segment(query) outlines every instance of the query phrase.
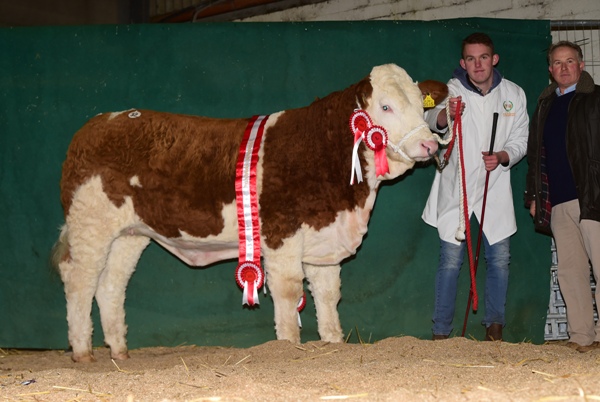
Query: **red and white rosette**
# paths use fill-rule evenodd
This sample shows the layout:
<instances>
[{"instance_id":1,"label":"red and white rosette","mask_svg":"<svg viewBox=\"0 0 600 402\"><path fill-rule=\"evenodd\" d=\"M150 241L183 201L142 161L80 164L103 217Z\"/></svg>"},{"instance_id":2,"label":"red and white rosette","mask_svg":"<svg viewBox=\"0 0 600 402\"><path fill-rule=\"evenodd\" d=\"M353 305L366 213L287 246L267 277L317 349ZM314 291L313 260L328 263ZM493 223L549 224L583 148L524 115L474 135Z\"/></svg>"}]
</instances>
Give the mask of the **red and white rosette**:
<instances>
[{"instance_id":1,"label":"red and white rosette","mask_svg":"<svg viewBox=\"0 0 600 402\"><path fill-rule=\"evenodd\" d=\"M298 325L301 329L302 328L302 324L300 314L301 311L305 308L306 304L306 294L304 291L297 305L297 313Z\"/></svg>"},{"instance_id":2,"label":"red and white rosette","mask_svg":"<svg viewBox=\"0 0 600 402\"><path fill-rule=\"evenodd\" d=\"M372 120L366 111L361 109L356 109L351 116L349 123L351 131L354 136L354 144L352 154L352 164L350 185L354 184L354 178L355 174L359 184L362 180L362 174L360 164L360 160L358 156L358 148L362 140L375 153L376 176L384 175L389 172L389 168L385 151L388 141L388 136L386 130L381 126L373 125Z\"/></svg>"},{"instance_id":3,"label":"red and white rosette","mask_svg":"<svg viewBox=\"0 0 600 402\"><path fill-rule=\"evenodd\" d=\"M358 155L358 148L362 140L363 134L368 128L372 126L372 121L367 112L361 109L356 109L350 117L349 123L350 129L354 136L354 144L352 154L352 164L350 185L354 184L354 178L355 174L358 183L362 182L362 173L360 165L360 161Z\"/></svg>"},{"instance_id":4,"label":"red and white rosette","mask_svg":"<svg viewBox=\"0 0 600 402\"><path fill-rule=\"evenodd\" d=\"M378 126L373 126L363 135L363 139L368 148L374 151L375 157L376 175L378 176L383 175L389 172L389 168L387 160L386 151L388 140L388 136L385 128Z\"/></svg>"},{"instance_id":5,"label":"red and white rosette","mask_svg":"<svg viewBox=\"0 0 600 402\"><path fill-rule=\"evenodd\" d=\"M264 275L260 266L252 262L245 262L238 265L236 269L236 281L239 287L243 289L243 299L242 304L252 306L259 303L258 290L264 284Z\"/></svg>"},{"instance_id":6,"label":"red and white rosette","mask_svg":"<svg viewBox=\"0 0 600 402\"><path fill-rule=\"evenodd\" d=\"M235 183L239 242L239 261L236 270L236 281L243 290L243 299L242 303L251 306L259 304L258 289L264 285L264 275L260 266L260 226L258 212L258 198L256 186L256 167L264 129L268 116L253 116L249 122L244 133L236 166L236 179Z\"/></svg>"},{"instance_id":7,"label":"red and white rosette","mask_svg":"<svg viewBox=\"0 0 600 402\"><path fill-rule=\"evenodd\" d=\"M297 306L297 311L300 312L305 308L306 304L306 294L304 291L303 294L300 299Z\"/></svg>"},{"instance_id":8,"label":"red and white rosette","mask_svg":"<svg viewBox=\"0 0 600 402\"><path fill-rule=\"evenodd\" d=\"M357 139L356 134L360 135L373 125L370 117L367 112L361 109L356 109L353 113L350 118L350 126L353 133L355 133L355 140Z\"/></svg>"}]
</instances>

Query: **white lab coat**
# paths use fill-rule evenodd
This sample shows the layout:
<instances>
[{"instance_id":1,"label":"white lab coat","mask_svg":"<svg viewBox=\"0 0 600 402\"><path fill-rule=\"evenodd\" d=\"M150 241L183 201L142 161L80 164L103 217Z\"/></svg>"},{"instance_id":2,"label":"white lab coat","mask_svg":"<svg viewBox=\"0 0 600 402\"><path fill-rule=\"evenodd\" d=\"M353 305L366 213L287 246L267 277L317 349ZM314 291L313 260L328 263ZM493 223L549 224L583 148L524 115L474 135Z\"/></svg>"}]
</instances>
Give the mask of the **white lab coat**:
<instances>
[{"instance_id":1,"label":"white lab coat","mask_svg":"<svg viewBox=\"0 0 600 402\"><path fill-rule=\"evenodd\" d=\"M450 97L461 96L466 105L462 118L463 147L469 218L474 213L480 223L481 219L486 173L481 151L489 152L492 130L493 112L499 113L494 146L494 152L505 150L511 159L508 166L500 165L490 173L486 203L483 232L491 245L515 233L517 229L510 178L510 168L526 155L529 120L525 92L512 82L503 78L485 97L464 86L458 78L452 78L448 83ZM457 143L452 151L448 164L442 172L437 171L432 186L422 217L426 223L437 228L441 239L454 244L461 244L456 238L456 233L459 226L459 205L460 185L458 173L459 148ZM439 111L445 108L445 101L425 113L425 118L431 129L437 131L436 122ZM498 80L502 77L495 71Z\"/></svg>"}]
</instances>

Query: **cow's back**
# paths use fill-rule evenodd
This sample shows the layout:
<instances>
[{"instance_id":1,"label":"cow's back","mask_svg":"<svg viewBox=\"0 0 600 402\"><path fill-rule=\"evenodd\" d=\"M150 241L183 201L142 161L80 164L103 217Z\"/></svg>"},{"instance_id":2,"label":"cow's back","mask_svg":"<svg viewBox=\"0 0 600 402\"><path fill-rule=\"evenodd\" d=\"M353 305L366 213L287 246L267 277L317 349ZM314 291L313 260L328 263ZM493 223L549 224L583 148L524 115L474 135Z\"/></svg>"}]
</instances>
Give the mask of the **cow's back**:
<instances>
[{"instance_id":1,"label":"cow's back","mask_svg":"<svg viewBox=\"0 0 600 402\"><path fill-rule=\"evenodd\" d=\"M101 178L104 192L117 207L121 206L127 197L131 197L137 215L148 225L166 237L179 237L180 229L194 236L203 237L220 233L224 223L220 212L224 204L232 203L235 199L235 168L240 144L248 119L218 119L141 110L131 110L126 112L101 114L91 119L76 133L68 150L61 182L61 197L64 209L67 215L76 190L90 178L96 176Z\"/></svg>"}]
</instances>

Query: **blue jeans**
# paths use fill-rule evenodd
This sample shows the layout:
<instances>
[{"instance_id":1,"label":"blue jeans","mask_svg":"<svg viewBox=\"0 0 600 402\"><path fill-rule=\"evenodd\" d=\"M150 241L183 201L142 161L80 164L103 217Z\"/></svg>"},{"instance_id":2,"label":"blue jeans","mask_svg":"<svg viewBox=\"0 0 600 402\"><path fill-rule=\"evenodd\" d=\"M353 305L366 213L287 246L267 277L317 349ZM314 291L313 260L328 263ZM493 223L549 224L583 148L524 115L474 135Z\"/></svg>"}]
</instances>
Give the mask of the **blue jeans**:
<instances>
[{"instance_id":1,"label":"blue jeans","mask_svg":"<svg viewBox=\"0 0 600 402\"><path fill-rule=\"evenodd\" d=\"M454 315L458 280L460 271L464 258L466 243L462 242L458 245L440 240L440 256L435 285L435 297L432 332L436 335L449 335L453 329L452 323ZM505 325L505 308L509 274L510 248L510 238L505 239L490 246L484 234L483 239L487 269L486 275L485 298L485 317L482 323L487 327L494 323ZM476 251L474 246L473 253L474 259Z\"/></svg>"}]
</instances>

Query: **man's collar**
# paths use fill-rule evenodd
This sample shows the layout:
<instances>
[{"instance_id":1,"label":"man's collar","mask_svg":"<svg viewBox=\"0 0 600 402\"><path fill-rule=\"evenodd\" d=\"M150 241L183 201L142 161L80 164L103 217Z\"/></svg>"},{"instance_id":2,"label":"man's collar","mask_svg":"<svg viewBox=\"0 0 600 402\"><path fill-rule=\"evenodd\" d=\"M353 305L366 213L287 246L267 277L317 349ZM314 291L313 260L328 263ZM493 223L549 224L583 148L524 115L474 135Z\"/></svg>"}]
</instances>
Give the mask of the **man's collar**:
<instances>
[{"instance_id":1,"label":"man's collar","mask_svg":"<svg viewBox=\"0 0 600 402\"><path fill-rule=\"evenodd\" d=\"M478 93L483 96L485 95L483 92L483 90L475 84L474 84L467 74L466 81L467 83L473 91Z\"/></svg>"},{"instance_id":2,"label":"man's collar","mask_svg":"<svg viewBox=\"0 0 600 402\"><path fill-rule=\"evenodd\" d=\"M466 70L459 66L455 69L453 73L453 77L457 79L461 82L464 87L482 96L484 96L480 88L477 87L469 78ZM495 67L493 70L493 78L492 85L488 91L486 95L499 85L502 80L502 76L498 70Z\"/></svg>"},{"instance_id":3,"label":"man's collar","mask_svg":"<svg viewBox=\"0 0 600 402\"><path fill-rule=\"evenodd\" d=\"M561 93L560 89L558 86L555 90L557 96L565 95L571 92L575 91L577 83L574 84L564 90L564 93Z\"/></svg>"}]
</instances>

